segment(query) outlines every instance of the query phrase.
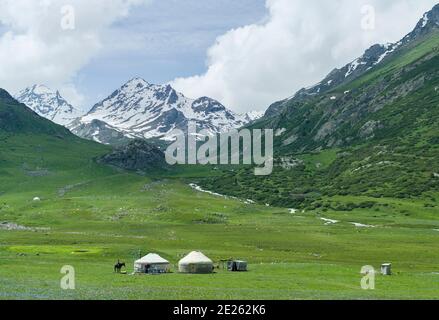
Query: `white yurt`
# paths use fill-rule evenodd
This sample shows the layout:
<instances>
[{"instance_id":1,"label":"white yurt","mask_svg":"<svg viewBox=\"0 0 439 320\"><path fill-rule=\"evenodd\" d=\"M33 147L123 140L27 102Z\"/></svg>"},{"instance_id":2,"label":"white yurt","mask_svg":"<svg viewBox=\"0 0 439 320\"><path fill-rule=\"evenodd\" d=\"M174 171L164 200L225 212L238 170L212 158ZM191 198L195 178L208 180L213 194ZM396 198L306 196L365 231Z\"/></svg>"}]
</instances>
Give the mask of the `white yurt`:
<instances>
[{"instance_id":1,"label":"white yurt","mask_svg":"<svg viewBox=\"0 0 439 320\"><path fill-rule=\"evenodd\" d=\"M139 273L164 273L169 272L170 268L170 262L165 259L154 253L151 253L134 262L134 272Z\"/></svg>"},{"instance_id":2,"label":"white yurt","mask_svg":"<svg viewBox=\"0 0 439 320\"><path fill-rule=\"evenodd\" d=\"M183 273L204 274L213 272L213 262L201 252L194 251L189 254L185 257L179 261L179 273Z\"/></svg>"}]
</instances>

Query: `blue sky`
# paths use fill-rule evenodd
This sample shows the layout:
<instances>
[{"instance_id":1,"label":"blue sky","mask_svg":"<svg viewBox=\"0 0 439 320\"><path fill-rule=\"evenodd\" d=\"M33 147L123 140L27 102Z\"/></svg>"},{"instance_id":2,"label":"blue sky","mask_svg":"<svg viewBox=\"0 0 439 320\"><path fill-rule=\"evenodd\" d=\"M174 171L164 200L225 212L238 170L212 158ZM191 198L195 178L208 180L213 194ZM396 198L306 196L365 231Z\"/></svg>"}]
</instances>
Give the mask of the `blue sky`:
<instances>
[{"instance_id":1,"label":"blue sky","mask_svg":"<svg viewBox=\"0 0 439 320\"><path fill-rule=\"evenodd\" d=\"M14 93L28 86L41 83L58 90L75 106L87 110L133 77L141 77L152 83L170 83L179 91L191 98L206 96L213 97L235 112L264 111L271 103L291 96L299 89L315 84L336 67L341 67L355 59L373 44L395 42L411 31L425 12L431 9L437 0L172 0L0 0L0 86ZM66 17L65 8L75 19L74 27L70 29L63 28ZM364 20L373 22L370 27L364 28Z\"/></svg>"},{"instance_id":2,"label":"blue sky","mask_svg":"<svg viewBox=\"0 0 439 320\"><path fill-rule=\"evenodd\" d=\"M133 10L129 17L116 23L112 27L112 33L116 34L122 38L127 36L138 39L138 48L115 46L111 43L106 43L104 47L112 49L102 51L91 60L78 74L74 81L78 89L86 96L89 103L105 97L125 81L136 76L142 77L149 82L159 84L168 82L178 77L186 77L202 73L206 70L206 51L214 43L216 38L233 28L262 21L267 14L264 0L167 0L155 0L150 4Z\"/></svg>"}]
</instances>

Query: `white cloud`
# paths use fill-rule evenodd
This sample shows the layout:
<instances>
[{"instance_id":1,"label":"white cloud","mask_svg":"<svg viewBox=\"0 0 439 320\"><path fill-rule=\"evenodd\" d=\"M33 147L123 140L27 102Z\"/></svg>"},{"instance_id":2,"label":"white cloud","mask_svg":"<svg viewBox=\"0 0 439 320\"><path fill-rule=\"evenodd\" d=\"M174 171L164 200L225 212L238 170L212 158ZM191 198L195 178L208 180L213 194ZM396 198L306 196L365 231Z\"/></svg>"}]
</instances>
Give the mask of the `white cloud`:
<instances>
[{"instance_id":1,"label":"white cloud","mask_svg":"<svg viewBox=\"0 0 439 320\"><path fill-rule=\"evenodd\" d=\"M232 30L219 37L214 45L207 52L207 73L187 78L175 79L172 83L174 87L191 97L206 95L217 99L236 111L244 112L254 109L264 109L274 101L288 97L299 89L318 82L335 67L340 67L357 57L372 44L397 41L413 28L424 12L431 9L437 0L335 0L331 1L311 0L267 0L266 4L269 14L264 23L249 25ZM376 28L371 31L363 31L361 22L363 18L362 9L364 5L373 5L376 13Z\"/></svg>"},{"instance_id":2,"label":"white cloud","mask_svg":"<svg viewBox=\"0 0 439 320\"><path fill-rule=\"evenodd\" d=\"M64 98L73 106L79 107L84 105L85 100L86 102L86 97L80 92L78 90L72 83L65 83L56 89L60 91L60 92L63 97ZM52 87L55 88L57 87ZM86 111L88 110L83 110Z\"/></svg>"},{"instance_id":3,"label":"white cloud","mask_svg":"<svg viewBox=\"0 0 439 320\"><path fill-rule=\"evenodd\" d=\"M74 76L83 67L102 49L103 38L109 37L109 28L115 22L127 16L130 9L134 6L146 3L150 0L6 0L0 0L0 23L6 31L0 35L0 84L10 91L15 92L27 86L44 81L46 85L57 88L74 102L79 103L84 99L76 90L72 83ZM74 10L75 20L75 28L71 30L63 30L61 22L66 13L61 10L65 5L71 5Z\"/></svg>"}]
</instances>

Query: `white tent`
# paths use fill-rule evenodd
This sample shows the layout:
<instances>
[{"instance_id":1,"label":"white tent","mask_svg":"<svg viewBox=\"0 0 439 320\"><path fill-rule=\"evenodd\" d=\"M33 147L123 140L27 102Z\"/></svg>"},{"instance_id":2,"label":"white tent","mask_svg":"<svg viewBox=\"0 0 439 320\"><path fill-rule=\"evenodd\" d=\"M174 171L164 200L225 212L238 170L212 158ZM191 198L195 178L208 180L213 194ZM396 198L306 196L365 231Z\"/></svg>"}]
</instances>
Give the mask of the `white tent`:
<instances>
[{"instance_id":1,"label":"white tent","mask_svg":"<svg viewBox=\"0 0 439 320\"><path fill-rule=\"evenodd\" d=\"M134 262L134 271L137 273L164 273L169 271L170 269L170 262L161 257L157 254L153 253L150 253L142 258Z\"/></svg>"},{"instance_id":2,"label":"white tent","mask_svg":"<svg viewBox=\"0 0 439 320\"><path fill-rule=\"evenodd\" d=\"M205 256L203 253L194 251L189 254L185 257L179 261L179 273L194 273L198 274L207 273L213 273L213 264L212 260Z\"/></svg>"}]
</instances>

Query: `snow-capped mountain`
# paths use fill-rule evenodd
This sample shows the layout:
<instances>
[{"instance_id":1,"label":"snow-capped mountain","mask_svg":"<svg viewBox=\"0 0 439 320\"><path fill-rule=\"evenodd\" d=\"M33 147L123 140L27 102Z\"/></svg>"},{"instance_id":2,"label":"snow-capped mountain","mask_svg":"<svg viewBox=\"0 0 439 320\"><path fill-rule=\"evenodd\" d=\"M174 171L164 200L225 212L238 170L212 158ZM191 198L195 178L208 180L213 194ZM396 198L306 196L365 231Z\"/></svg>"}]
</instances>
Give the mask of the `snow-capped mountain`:
<instances>
[{"instance_id":1,"label":"snow-capped mountain","mask_svg":"<svg viewBox=\"0 0 439 320\"><path fill-rule=\"evenodd\" d=\"M244 116L245 121L248 123L254 122L255 121L263 117L265 113L264 111L250 111L252 112L247 112Z\"/></svg>"},{"instance_id":2,"label":"snow-capped mountain","mask_svg":"<svg viewBox=\"0 0 439 320\"><path fill-rule=\"evenodd\" d=\"M98 120L94 120L89 123L81 123L80 118L79 118L74 121L67 126L75 134L80 137L100 143L105 144L116 145L114 146L124 145L134 138L141 138L141 137L129 135L106 123L102 121Z\"/></svg>"},{"instance_id":3,"label":"snow-capped mountain","mask_svg":"<svg viewBox=\"0 0 439 320\"><path fill-rule=\"evenodd\" d=\"M439 3L431 10L423 15L412 32L396 43L380 44L376 44L367 49L363 55L350 63L339 69L335 69L320 82L310 87L302 89L291 97L285 100L277 102L271 105L266 112L265 115L270 117L280 112L286 104L292 100L300 100L307 97L324 93L329 91L341 85L357 78L372 69L378 66L384 61L394 55L399 53L402 49L416 42L417 39L430 32L432 28L439 28Z\"/></svg>"},{"instance_id":4,"label":"snow-capped mountain","mask_svg":"<svg viewBox=\"0 0 439 320\"><path fill-rule=\"evenodd\" d=\"M229 110L216 100L206 97L199 98L195 100L188 98L176 91L169 85L158 85L150 84L141 78L134 78L125 84L104 100L98 103L84 116L71 123L68 127L75 133L83 137L104 143L111 143L110 140L121 133L127 138L158 138L166 140L168 133L174 129L187 130L189 121L196 121L199 130L204 128L213 134L226 131L243 126L249 122L247 115L239 115Z\"/></svg>"},{"instance_id":5,"label":"snow-capped mountain","mask_svg":"<svg viewBox=\"0 0 439 320\"><path fill-rule=\"evenodd\" d=\"M16 100L26 105L41 116L61 125L65 126L72 122L75 119L84 114L82 112L75 108L70 104L60 95L59 91L54 91L43 85L34 85L19 92L15 97Z\"/></svg>"}]
</instances>

